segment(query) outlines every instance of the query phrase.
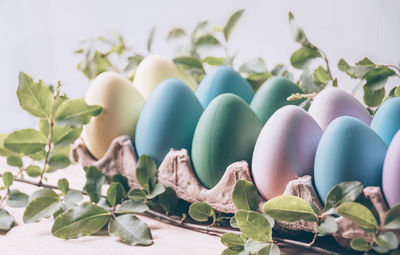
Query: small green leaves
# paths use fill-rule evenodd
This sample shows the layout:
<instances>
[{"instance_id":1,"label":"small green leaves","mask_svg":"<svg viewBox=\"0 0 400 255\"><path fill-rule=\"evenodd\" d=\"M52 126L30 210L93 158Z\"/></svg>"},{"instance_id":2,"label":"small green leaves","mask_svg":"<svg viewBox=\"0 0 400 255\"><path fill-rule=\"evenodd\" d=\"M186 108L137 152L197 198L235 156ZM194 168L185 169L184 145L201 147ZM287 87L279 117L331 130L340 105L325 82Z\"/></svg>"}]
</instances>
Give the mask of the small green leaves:
<instances>
[{"instance_id":1,"label":"small green leaves","mask_svg":"<svg viewBox=\"0 0 400 255\"><path fill-rule=\"evenodd\" d=\"M201 36L196 40L195 45L199 47L206 47L219 46L220 44L220 42L211 34L208 34Z\"/></svg>"},{"instance_id":2,"label":"small green leaves","mask_svg":"<svg viewBox=\"0 0 400 255\"><path fill-rule=\"evenodd\" d=\"M52 228L52 234L57 237L63 239L72 239L81 237L91 235L97 232L107 223L109 219L111 214L104 209L91 203L83 203L83 204L68 211L60 215L56 218Z\"/></svg>"},{"instance_id":3,"label":"small green leaves","mask_svg":"<svg viewBox=\"0 0 400 255\"><path fill-rule=\"evenodd\" d=\"M293 196L283 195L274 198L266 202L263 207L263 211L268 215L277 220L292 222L296 221L301 220L312 222L318 222L318 216L311 207L306 201L299 197Z\"/></svg>"},{"instance_id":4,"label":"small green leaves","mask_svg":"<svg viewBox=\"0 0 400 255\"><path fill-rule=\"evenodd\" d=\"M240 19L244 12L244 10L239 10L235 12L232 15L229 19L227 23L224 27L223 30L224 36L226 41L229 41L230 38Z\"/></svg>"},{"instance_id":5,"label":"small green leaves","mask_svg":"<svg viewBox=\"0 0 400 255\"><path fill-rule=\"evenodd\" d=\"M329 74L327 70L324 67L320 66L314 71L314 80L319 83L324 85L328 84L328 83L330 80L331 79Z\"/></svg>"},{"instance_id":6,"label":"small green leaves","mask_svg":"<svg viewBox=\"0 0 400 255\"><path fill-rule=\"evenodd\" d=\"M353 239L350 244L351 248L357 251L361 251L366 252L370 250L370 247L368 242L361 238L355 238L357 239Z\"/></svg>"},{"instance_id":7,"label":"small green leaves","mask_svg":"<svg viewBox=\"0 0 400 255\"><path fill-rule=\"evenodd\" d=\"M235 185L232 195L232 199L237 209L249 210L253 210L253 211L257 210L258 204L258 193L255 187L251 182L244 180L238 180L236 184Z\"/></svg>"},{"instance_id":8,"label":"small green leaves","mask_svg":"<svg viewBox=\"0 0 400 255\"><path fill-rule=\"evenodd\" d=\"M147 193L148 194L149 194L156 184L157 178L157 167L155 162L151 157L146 155L143 155L139 158L136 170L136 177L139 183Z\"/></svg>"},{"instance_id":9,"label":"small green leaves","mask_svg":"<svg viewBox=\"0 0 400 255\"><path fill-rule=\"evenodd\" d=\"M389 77L395 74L395 72L391 69L387 67L377 67L372 69L365 73L363 77L362 78L367 81L366 82L365 86L373 90L378 90L383 88L386 82Z\"/></svg>"},{"instance_id":10,"label":"small green leaves","mask_svg":"<svg viewBox=\"0 0 400 255\"><path fill-rule=\"evenodd\" d=\"M379 234L376 238L375 240L376 244L380 246L389 250L393 250L397 248L399 243L398 244L398 239L396 235L392 232L384 232L386 233Z\"/></svg>"},{"instance_id":11,"label":"small green leaves","mask_svg":"<svg viewBox=\"0 0 400 255\"><path fill-rule=\"evenodd\" d=\"M231 233L226 233L221 236L221 243L226 246L230 249L232 250L239 251L243 250L246 240L241 237L241 236Z\"/></svg>"},{"instance_id":12,"label":"small green leaves","mask_svg":"<svg viewBox=\"0 0 400 255\"><path fill-rule=\"evenodd\" d=\"M181 28L177 28L170 30L167 36L167 40L169 40L181 38L185 36L186 34L186 32Z\"/></svg>"},{"instance_id":13,"label":"small green leaves","mask_svg":"<svg viewBox=\"0 0 400 255\"><path fill-rule=\"evenodd\" d=\"M69 183L67 179L66 178L62 178L58 180L57 185L60 190L61 191L63 195L67 194L67 193L69 190Z\"/></svg>"},{"instance_id":14,"label":"small green leaves","mask_svg":"<svg viewBox=\"0 0 400 255\"><path fill-rule=\"evenodd\" d=\"M275 244L272 243L260 249L257 253L257 255L278 255L280 254L280 250L278 246Z\"/></svg>"},{"instance_id":15,"label":"small green leaves","mask_svg":"<svg viewBox=\"0 0 400 255\"><path fill-rule=\"evenodd\" d=\"M66 193L64 200L69 203L75 203L80 202L83 198L83 196L81 192L76 190L71 190Z\"/></svg>"},{"instance_id":16,"label":"small green leaves","mask_svg":"<svg viewBox=\"0 0 400 255\"><path fill-rule=\"evenodd\" d=\"M127 211L136 212L140 213L149 210L149 208L144 201L145 200L140 200L136 201L132 200L126 200L128 201L124 201L118 209L117 213L121 211Z\"/></svg>"},{"instance_id":17,"label":"small green leaves","mask_svg":"<svg viewBox=\"0 0 400 255\"><path fill-rule=\"evenodd\" d=\"M49 87L45 85L42 81L35 83L32 78L28 75L20 71L19 76L19 83L17 91L17 94L19 101L21 107L32 115L41 118L50 119L51 112L54 99L53 93Z\"/></svg>"},{"instance_id":18,"label":"small green leaves","mask_svg":"<svg viewBox=\"0 0 400 255\"><path fill-rule=\"evenodd\" d=\"M62 147L67 146L71 144L77 139L81 136L82 128L72 128L64 127L54 126L53 137L52 142L54 143L55 147Z\"/></svg>"},{"instance_id":19,"label":"small green leaves","mask_svg":"<svg viewBox=\"0 0 400 255\"><path fill-rule=\"evenodd\" d=\"M33 165L29 166L26 170L26 171L28 175L28 176L33 177L37 177L41 175L41 171L42 171L39 166Z\"/></svg>"},{"instance_id":20,"label":"small green leaves","mask_svg":"<svg viewBox=\"0 0 400 255\"><path fill-rule=\"evenodd\" d=\"M107 201L110 205L112 207L116 206L122 199L125 195L125 190L123 186L119 183L118 182L114 182L110 184L110 185L107 192Z\"/></svg>"},{"instance_id":21,"label":"small green leaves","mask_svg":"<svg viewBox=\"0 0 400 255\"><path fill-rule=\"evenodd\" d=\"M14 177L12 173L10 172L5 172L2 176L2 180L5 188L9 188L12 184L14 180Z\"/></svg>"},{"instance_id":22,"label":"small green leaves","mask_svg":"<svg viewBox=\"0 0 400 255\"><path fill-rule=\"evenodd\" d=\"M109 235L118 237L125 243L132 245L152 245L152 238L150 230L147 224L143 221L133 215L129 215L125 215L119 216L111 220L108 226Z\"/></svg>"},{"instance_id":23,"label":"small green leaves","mask_svg":"<svg viewBox=\"0 0 400 255\"><path fill-rule=\"evenodd\" d=\"M182 65L187 67L192 68L203 70L203 65L199 59L193 57L185 56L181 56L183 57L178 57L173 59L173 62L178 65Z\"/></svg>"},{"instance_id":24,"label":"small green leaves","mask_svg":"<svg viewBox=\"0 0 400 255\"><path fill-rule=\"evenodd\" d=\"M56 170L63 169L69 166L71 163L70 159L66 155L60 154L55 154L50 157L48 163L49 167L51 168L50 171L54 171Z\"/></svg>"},{"instance_id":25,"label":"small green leaves","mask_svg":"<svg viewBox=\"0 0 400 255\"><path fill-rule=\"evenodd\" d=\"M102 186L106 183L104 174L98 169L97 168L92 166L93 167L85 167L86 176L87 180L85 186L84 185L84 190L89 196L91 201L95 203L97 203L100 199Z\"/></svg>"},{"instance_id":26,"label":"small green leaves","mask_svg":"<svg viewBox=\"0 0 400 255\"><path fill-rule=\"evenodd\" d=\"M0 208L0 231L8 231L13 227L14 223L14 217L10 215L8 211L5 210Z\"/></svg>"},{"instance_id":27,"label":"small green leaves","mask_svg":"<svg viewBox=\"0 0 400 255\"><path fill-rule=\"evenodd\" d=\"M298 69L307 69L307 68L309 64L312 59L317 58L321 56L319 52L316 48L306 47L304 46L298 50L294 52L290 58L290 63L291 61L292 66Z\"/></svg>"},{"instance_id":28,"label":"small green leaves","mask_svg":"<svg viewBox=\"0 0 400 255\"><path fill-rule=\"evenodd\" d=\"M368 208L361 204L354 202L348 202L341 204L337 209L337 214L352 221L359 227L363 230L367 232L376 232L378 225L376 220L373 214Z\"/></svg>"},{"instance_id":29,"label":"small green leaves","mask_svg":"<svg viewBox=\"0 0 400 255\"><path fill-rule=\"evenodd\" d=\"M266 246L270 244L268 243L264 243L252 240L253 239L248 239L245 244L244 248L245 250L250 252L251 253L256 253L261 249Z\"/></svg>"},{"instance_id":30,"label":"small green leaves","mask_svg":"<svg viewBox=\"0 0 400 255\"><path fill-rule=\"evenodd\" d=\"M267 219L262 215L256 212L243 210L238 210L235 214L235 218L241 232L246 236L256 241L263 242L270 242L272 239L272 230Z\"/></svg>"},{"instance_id":31,"label":"small green leaves","mask_svg":"<svg viewBox=\"0 0 400 255\"><path fill-rule=\"evenodd\" d=\"M24 212L23 219L24 223L32 223L37 222L44 218L52 216L61 206L61 201L60 203L59 197L53 190L46 188L36 192L31 196L31 200Z\"/></svg>"},{"instance_id":32,"label":"small green leaves","mask_svg":"<svg viewBox=\"0 0 400 255\"><path fill-rule=\"evenodd\" d=\"M28 204L28 200L29 196L24 193L20 192L21 191L14 189L16 190L10 190L7 200L7 205L11 207L16 208L24 207Z\"/></svg>"},{"instance_id":33,"label":"small green leaves","mask_svg":"<svg viewBox=\"0 0 400 255\"><path fill-rule=\"evenodd\" d=\"M146 193L145 191L140 189L134 189L136 188L132 189L128 192L128 198L134 201L136 201L145 200L146 198Z\"/></svg>"},{"instance_id":34,"label":"small green leaves","mask_svg":"<svg viewBox=\"0 0 400 255\"><path fill-rule=\"evenodd\" d=\"M226 61L226 58L222 57L218 57L208 56L203 59L203 62L209 65L214 66L224 65Z\"/></svg>"},{"instance_id":35,"label":"small green leaves","mask_svg":"<svg viewBox=\"0 0 400 255\"><path fill-rule=\"evenodd\" d=\"M8 157L7 158L7 164L10 166L21 168L23 167L23 162L21 158L17 156L10 156Z\"/></svg>"},{"instance_id":36,"label":"small green leaves","mask_svg":"<svg viewBox=\"0 0 400 255\"><path fill-rule=\"evenodd\" d=\"M338 229L338 226L335 220L335 218L331 217L327 217L321 221L317 227L317 232L318 230L319 235L324 235L336 233Z\"/></svg>"},{"instance_id":37,"label":"small green leaves","mask_svg":"<svg viewBox=\"0 0 400 255\"><path fill-rule=\"evenodd\" d=\"M293 36L295 41L303 45L309 46L310 44L303 30L296 25L294 14L293 16L292 12L289 12L288 15L289 25Z\"/></svg>"},{"instance_id":38,"label":"small green leaves","mask_svg":"<svg viewBox=\"0 0 400 255\"><path fill-rule=\"evenodd\" d=\"M149 36L148 35L147 46L147 50L150 54L152 50L152 48L153 42L155 34L156 29L155 25L151 30Z\"/></svg>"},{"instance_id":39,"label":"small green leaves","mask_svg":"<svg viewBox=\"0 0 400 255\"><path fill-rule=\"evenodd\" d=\"M47 143L46 137L40 132L34 129L24 129L18 130L13 132L6 137L4 141L4 146L8 149L17 153L22 153L20 154L28 155L33 154L44 149Z\"/></svg>"},{"instance_id":40,"label":"small green leaves","mask_svg":"<svg viewBox=\"0 0 400 255\"><path fill-rule=\"evenodd\" d=\"M400 204L399 204L389 210L385 219L384 225L385 229L397 230L400 229Z\"/></svg>"},{"instance_id":41,"label":"small green leaves","mask_svg":"<svg viewBox=\"0 0 400 255\"><path fill-rule=\"evenodd\" d=\"M364 188L364 186L361 182L355 181L351 181L347 182L343 182L336 185L330 190L327 196L324 211L325 214L331 214L335 213L335 208L339 206L341 204L345 202L352 202L356 200L361 194Z\"/></svg>"},{"instance_id":42,"label":"small green leaves","mask_svg":"<svg viewBox=\"0 0 400 255\"><path fill-rule=\"evenodd\" d=\"M214 223L216 219L216 215L215 210L210 207L207 203L201 202L196 202L192 204L191 204L189 208L189 214L191 218L199 222L205 222L209 220L209 218L212 218Z\"/></svg>"},{"instance_id":43,"label":"small green leaves","mask_svg":"<svg viewBox=\"0 0 400 255\"><path fill-rule=\"evenodd\" d=\"M377 90L373 90L366 86L363 86L364 94L363 99L367 106L371 107L375 107L379 106L382 102L385 96L385 89L383 86L382 88Z\"/></svg>"},{"instance_id":44,"label":"small green leaves","mask_svg":"<svg viewBox=\"0 0 400 255\"><path fill-rule=\"evenodd\" d=\"M62 127L67 127L76 128L88 124L92 116L98 116L102 111L102 107L98 105L87 105L83 99L72 99L63 101L56 111L55 116L55 120L57 124Z\"/></svg>"},{"instance_id":45,"label":"small green leaves","mask_svg":"<svg viewBox=\"0 0 400 255\"><path fill-rule=\"evenodd\" d=\"M338 63L338 69L342 71L349 75L349 76L353 78L360 79L365 75L365 73L375 67L375 65L372 61L367 58L364 58L364 59L355 64L355 66L350 66L344 59L340 59Z\"/></svg>"},{"instance_id":46,"label":"small green leaves","mask_svg":"<svg viewBox=\"0 0 400 255\"><path fill-rule=\"evenodd\" d=\"M165 187L161 184L160 183L156 183L152 190L151 190L150 194L147 194L146 197L148 199L152 199L163 193L165 191Z\"/></svg>"},{"instance_id":47,"label":"small green leaves","mask_svg":"<svg viewBox=\"0 0 400 255\"><path fill-rule=\"evenodd\" d=\"M176 193L172 188L168 187L166 187L164 192L160 195L158 197L158 203L167 214L175 209L178 203L178 199Z\"/></svg>"}]
</instances>

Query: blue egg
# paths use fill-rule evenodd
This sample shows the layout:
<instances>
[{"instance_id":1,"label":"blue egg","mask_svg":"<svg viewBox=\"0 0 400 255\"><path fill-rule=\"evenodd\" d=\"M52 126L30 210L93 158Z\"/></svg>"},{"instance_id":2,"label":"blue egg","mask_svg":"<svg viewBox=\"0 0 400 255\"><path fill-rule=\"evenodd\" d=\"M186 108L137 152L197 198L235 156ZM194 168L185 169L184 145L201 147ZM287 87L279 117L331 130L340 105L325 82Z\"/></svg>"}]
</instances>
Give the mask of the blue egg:
<instances>
[{"instance_id":1,"label":"blue egg","mask_svg":"<svg viewBox=\"0 0 400 255\"><path fill-rule=\"evenodd\" d=\"M204 108L216 97L221 94L227 93L231 93L236 95L240 97L249 104L254 96L254 92L250 84L235 71L231 68L227 66L219 66L214 69L206 75L199 85L196 91L196 95Z\"/></svg>"},{"instance_id":2,"label":"blue egg","mask_svg":"<svg viewBox=\"0 0 400 255\"><path fill-rule=\"evenodd\" d=\"M158 166L161 164L164 158L171 148L178 150L183 148L188 150L189 156L194 132L198 121L203 111L203 108L193 92L186 84L176 79L167 79L160 83L150 95L146 101L140 114L136 128L135 141L135 146L138 156L145 154L153 157Z\"/></svg>"},{"instance_id":3,"label":"blue egg","mask_svg":"<svg viewBox=\"0 0 400 255\"><path fill-rule=\"evenodd\" d=\"M378 109L375 114L373 118L370 126L383 140L387 146L389 146L393 138L397 132L400 128L400 97L394 97L385 101Z\"/></svg>"},{"instance_id":4,"label":"blue egg","mask_svg":"<svg viewBox=\"0 0 400 255\"><path fill-rule=\"evenodd\" d=\"M380 137L367 125L361 121L352 117L345 116L337 118L331 122L323 134L318 146L316 153L314 165L314 174L316 190L321 199L325 202L328 193L332 187L344 181L360 181L366 186L381 186L383 165L387 147Z\"/></svg>"}]
</instances>

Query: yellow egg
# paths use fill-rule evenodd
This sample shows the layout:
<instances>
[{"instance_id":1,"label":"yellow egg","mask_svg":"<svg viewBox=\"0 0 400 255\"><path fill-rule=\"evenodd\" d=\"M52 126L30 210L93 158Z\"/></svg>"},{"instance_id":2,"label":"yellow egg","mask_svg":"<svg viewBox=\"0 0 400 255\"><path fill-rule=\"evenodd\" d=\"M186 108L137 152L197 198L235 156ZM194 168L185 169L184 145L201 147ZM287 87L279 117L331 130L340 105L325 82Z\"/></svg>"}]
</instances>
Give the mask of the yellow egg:
<instances>
[{"instance_id":1,"label":"yellow egg","mask_svg":"<svg viewBox=\"0 0 400 255\"><path fill-rule=\"evenodd\" d=\"M121 135L129 135L133 140L138 118L145 100L139 91L123 76L117 73L111 72L104 72L95 78L88 91L85 100L89 105L101 105L103 109L102 113L98 116L92 119L90 123L84 127L82 135L83 140L90 153L99 160L104 155L113 139Z\"/></svg>"},{"instance_id":2,"label":"yellow egg","mask_svg":"<svg viewBox=\"0 0 400 255\"><path fill-rule=\"evenodd\" d=\"M136 71L133 84L146 99L148 98L151 93L158 84L166 79L171 78L179 79L189 86L194 92L197 87L196 81L189 75L182 70L181 70L170 60L164 57L156 55L152 55L147 57L141 62Z\"/></svg>"}]
</instances>

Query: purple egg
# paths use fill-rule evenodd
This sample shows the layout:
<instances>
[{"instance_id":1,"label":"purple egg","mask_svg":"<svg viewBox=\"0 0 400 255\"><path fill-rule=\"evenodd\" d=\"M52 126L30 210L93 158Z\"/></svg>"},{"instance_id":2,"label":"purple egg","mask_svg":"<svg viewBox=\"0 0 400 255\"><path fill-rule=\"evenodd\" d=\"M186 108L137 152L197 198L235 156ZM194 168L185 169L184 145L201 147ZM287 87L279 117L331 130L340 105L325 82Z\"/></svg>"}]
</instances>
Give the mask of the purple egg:
<instances>
[{"instance_id":1,"label":"purple egg","mask_svg":"<svg viewBox=\"0 0 400 255\"><path fill-rule=\"evenodd\" d=\"M311 105L308 112L315 120L320 126L324 131L332 121L337 118L341 116L350 116L356 118L360 120L368 125L370 125L372 118L370 114L362 104L355 98L351 95L345 91L338 88L334 88L330 87L332 88L327 88L322 91L316 96Z\"/></svg>"},{"instance_id":2,"label":"purple egg","mask_svg":"<svg viewBox=\"0 0 400 255\"><path fill-rule=\"evenodd\" d=\"M383 192L390 207L392 207L400 203L400 131L398 131L391 142L388 148L384 163L384 166L382 176L382 184Z\"/></svg>"}]
</instances>

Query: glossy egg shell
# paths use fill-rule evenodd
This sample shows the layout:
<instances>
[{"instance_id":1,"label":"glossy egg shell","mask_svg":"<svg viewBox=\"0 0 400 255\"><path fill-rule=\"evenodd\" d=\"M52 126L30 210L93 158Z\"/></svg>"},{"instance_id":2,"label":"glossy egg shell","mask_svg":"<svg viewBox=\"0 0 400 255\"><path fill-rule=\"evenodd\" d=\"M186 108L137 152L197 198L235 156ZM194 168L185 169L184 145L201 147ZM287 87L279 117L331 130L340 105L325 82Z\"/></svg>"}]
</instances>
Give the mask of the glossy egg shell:
<instances>
[{"instance_id":1,"label":"glossy egg shell","mask_svg":"<svg viewBox=\"0 0 400 255\"><path fill-rule=\"evenodd\" d=\"M385 159L382 177L382 187L387 203L392 207L400 203L400 132L399 130L392 140L391 144L388 148Z\"/></svg>"},{"instance_id":2,"label":"glossy egg shell","mask_svg":"<svg viewBox=\"0 0 400 255\"><path fill-rule=\"evenodd\" d=\"M390 144L393 138L400 128L400 97L394 97L387 100L379 107L374 116L371 123L371 127L384 141L388 145Z\"/></svg>"},{"instance_id":3,"label":"glossy egg shell","mask_svg":"<svg viewBox=\"0 0 400 255\"><path fill-rule=\"evenodd\" d=\"M133 84L139 90L143 96L147 99L158 84L166 79L171 78L175 78L180 80L188 86L194 91L195 91L197 87L197 83L193 78L178 67L174 64L171 60L161 56L156 55L152 55L145 58L139 65L136 71Z\"/></svg>"},{"instance_id":4,"label":"glossy egg shell","mask_svg":"<svg viewBox=\"0 0 400 255\"><path fill-rule=\"evenodd\" d=\"M262 126L260 122L255 114L244 100L237 96L232 94L224 94L215 98L208 106L202 115L196 128L193 140L191 157L195 172L198 178L203 185L210 189L216 185L223 175L227 167L232 163L238 161L245 160L250 164L254 146Z\"/></svg>"},{"instance_id":5,"label":"glossy egg shell","mask_svg":"<svg viewBox=\"0 0 400 255\"><path fill-rule=\"evenodd\" d=\"M240 97L249 104L254 95L254 92L252 88L246 80L240 76L240 74L235 71L231 68L227 66L220 66L215 68L210 72L206 75L200 83L196 91L196 95L204 108L216 97L224 93L231 93L236 95Z\"/></svg>"},{"instance_id":6,"label":"glossy egg shell","mask_svg":"<svg viewBox=\"0 0 400 255\"><path fill-rule=\"evenodd\" d=\"M277 76L269 79L259 88L251 102L250 106L254 111L262 123L265 124L275 111L282 107L286 105L298 105L305 100L288 101L287 98L291 95L295 93L302 93L299 87L295 84L286 78Z\"/></svg>"},{"instance_id":7,"label":"glossy egg shell","mask_svg":"<svg viewBox=\"0 0 400 255\"><path fill-rule=\"evenodd\" d=\"M95 78L88 90L85 100L89 105L101 105L103 109L100 115L91 119L90 123L84 127L82 135L83 140L88 150L94 157L98 159L102 158L114 138L121 135L129 135L133 140L135 132L138 117L144 103L144 98L132 85L125 77L117 73L111 72L104 72Z\"/></svg>"},{"instance_id":8,"label":"glossy egg shell","mask_svg":"<svg viewBox=\"0 0 400 255\"><path fill-rule=\"evenodd\" d=\"M306 111L299 107L290 105L283 107L274 113L264 126L258 138L254 149L252 161L252 175L257 188L265 199L270 199L283 193L288 182L302 175L313 175L314 159L318 144L322 135L322 130Z\"/></svg>"},{"instance_id":9,"label":"glossy egg shell","mask_svg":"<svg viewBox=\"0 0 400 255\"><path fill-rule=\"evenodd\" d=\"M327 194L332 187L344 181L360 181L366 186L381 186L383 164L387 147L380 137L368 126L364 122L352 117L344 116L336 119L328 126L323 135L318 146L315 158L314 173L315 183L316 189L321 199L325 201Z\"/></svg>"},{"instance_id":10,"label":"glossy egg shell","mask_svg":"<svg viewBox=\"0 0 400 255\"><path fill-rule=\"evenodd\" d=\"M325 89L318 94L314 99L308 111L311 116L312 116L324 131L332 121L338 117L343 116L350 116L358 119L368 125L371 123L372 116L370 114L362 104L355 98L351 95L345 91L338 88L329 87Z\"/></svg>"},{"instance_id":11,"label":"glossy egg shell","mask_svg":"<svg viewBox=\"0 0 400 255\"><path fill-rule=\"evenodd\" d=\"M176 79L167 79L158 85L157 87L146 101L140 114L136 130L135 147L139 157L144 154L152 156L158 166L160 165L164 158L171 148L178 150L185 149L190 153L193 135L195 128L203 110L201 105L190 88L182 82Z\"/></svg>"}]
</instances>

